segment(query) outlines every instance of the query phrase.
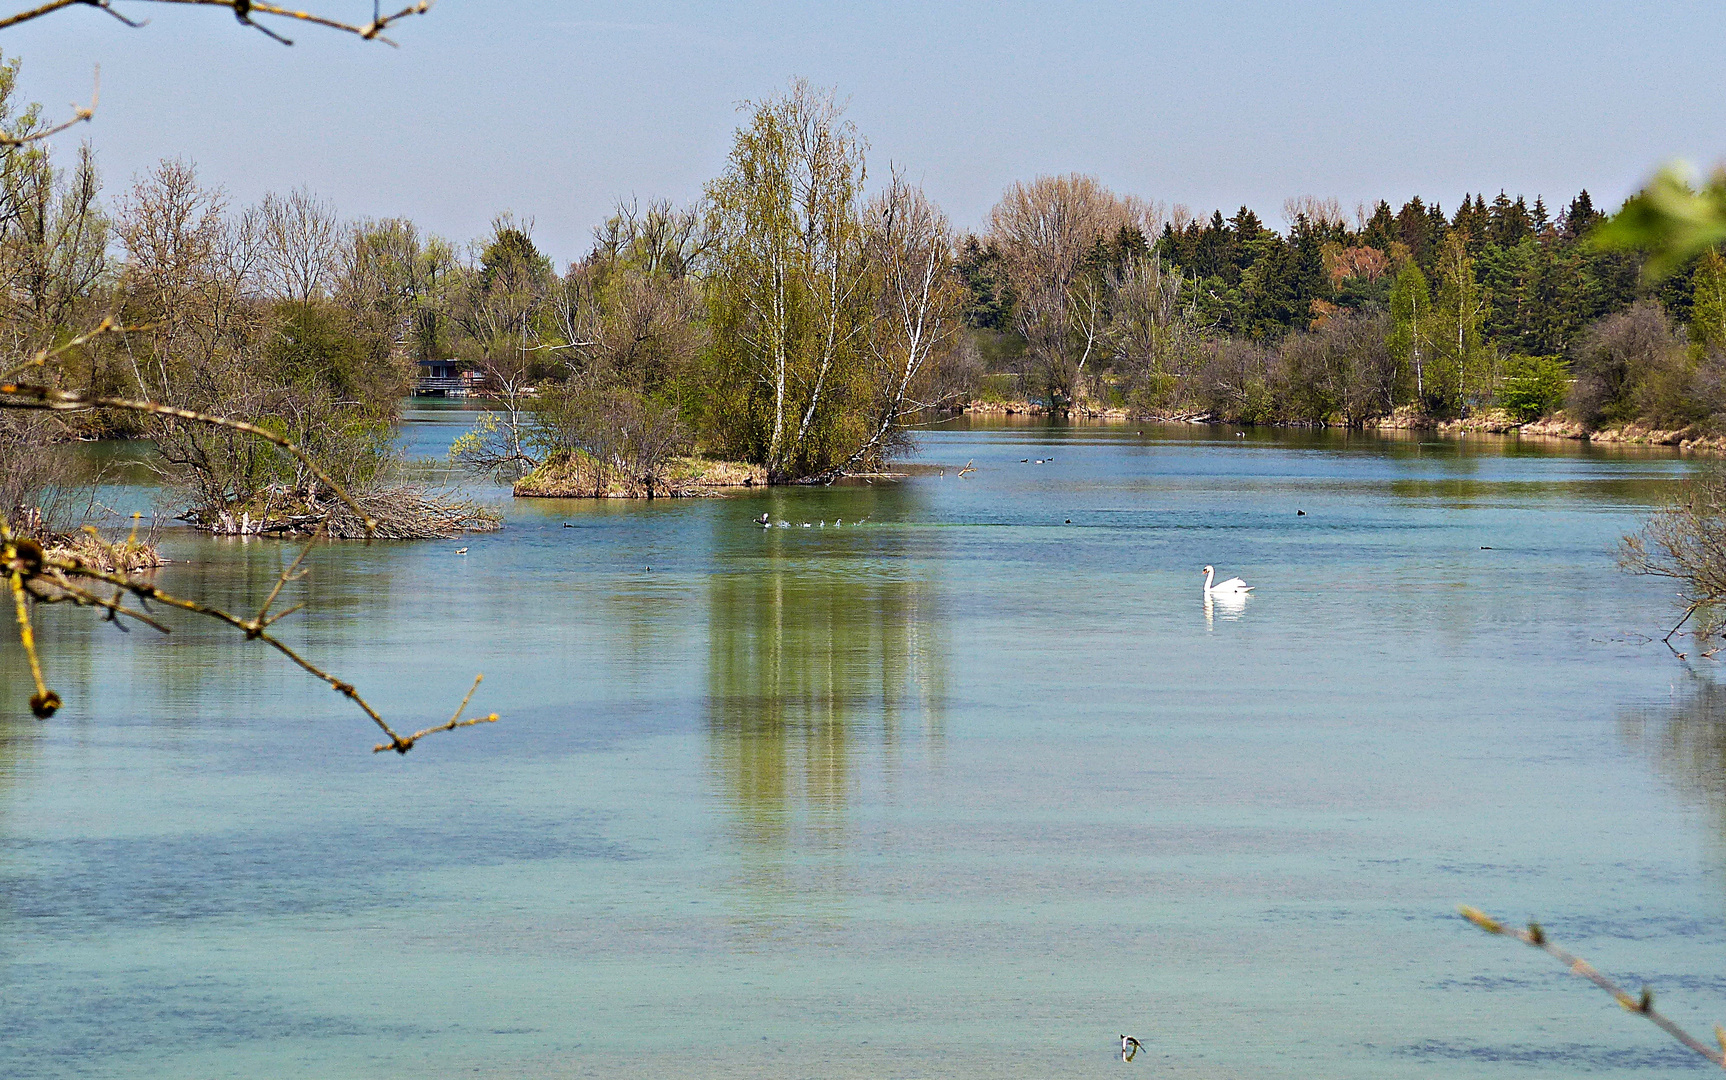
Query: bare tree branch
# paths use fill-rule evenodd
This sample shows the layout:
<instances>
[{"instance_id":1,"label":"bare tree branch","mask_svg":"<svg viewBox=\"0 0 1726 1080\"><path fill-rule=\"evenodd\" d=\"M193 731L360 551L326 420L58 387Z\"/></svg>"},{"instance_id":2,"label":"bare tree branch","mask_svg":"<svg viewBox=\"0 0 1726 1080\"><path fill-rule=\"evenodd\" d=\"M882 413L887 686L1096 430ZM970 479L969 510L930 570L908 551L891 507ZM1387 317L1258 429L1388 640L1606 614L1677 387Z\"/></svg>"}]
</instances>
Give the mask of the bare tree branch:
<instances>
[{"instance_id":1,"label":"bare tree branch","mask_svg":"<svg viewBox=\"0 0 1726 1080\"><path fill-rule=\"evenodd\" d=\"M1644 987L1639 997L1633 997L1584 960L1552 944L1538 923L1531 922L1526 930L1513 929L1475 908L1464 905L1459 907L1459 913L1470 922L1489 933L1509 937L1546 952L1567 966L1571 973L1588 980L1611 995L1626 1011L1644 1016L1684 1046L1713 1063L1726 1069L1726 1029L1716 1025L1715 1034L1720 1046L1718 1050L1707 1046L1686 1032L1669 1018L1654 1009L1652 989Z\"/></svg>"},{"instance_id":2,"label":"bare tree branch","mask_svg":"<svg viewBox=\"0 0 1726 1080\"><path fill-rule=\"evenodd\" d=\"M98 65L93 81L93 89L89 106L72 105L73 113L72 117L56 125L22 135L11 135L0 133L0 148L15 148L46 139L70 129L80 123L87 122L93 118L99 101L100 83L100 74Z\"/></svg>"},{"instance_id":3,"label":"bare tree branch","mask_svg":"<svg viewBox=\"0 0 1726 1080\"><path fill-rule=\"evenodd\" d=\"M373 19L363 24L347 23L311 12L282 7L253 0L130 0L135 3L154 3L225 8L233 12L237 21L260 31L285 45L292 45L293 41L252 20L254 15L265 15L351 33L366 40L376 40L395 46L395 42L383 36L381 32L397 21L429 11L433 0L419 0L391 14L381 14L375 2ZM0 31L70 7L85 6L97 8L135 28L145 24L128 18L113 8L111 0L51 0L40 5L0 19Z\"/></svg>"},{"instance_id":4,"label":"bare tree branch","mask_svg":"<svg viewBox=\"0 0 1726 1080\"><path fill-rule=\"evenodd\" d=\"M352 684L323 669L268 632L269 626L299 609L299 605L272 616L269 612L284 585L302 575L298 569L322 530L278 576L277 582L256 616L247 619L203 602L173 595L148 582L91 565L79 557L47 554L37 542L14 535L4 514L0 512L0 573L5 573L14 601L21 643L30 662L35 689L30 701L34 715L47 720L63 705L60 696L46 686L25 598L44 603L68 603L105 609L111 617L127 614L166 634L171 630L162 623L124 607L121 599L129 594L142 605L152 602L213 619L240 631L247 640L262 641L354 703L389 739L374 750L392 749L404 755L425 735L498 720L497 714L463 721L459 717L475 690L471 688L450 722L405 736L398 734ZM80 582L100 582L116 587L116 599L108 600L94 594Z\"/></svg>"}]
</instances>

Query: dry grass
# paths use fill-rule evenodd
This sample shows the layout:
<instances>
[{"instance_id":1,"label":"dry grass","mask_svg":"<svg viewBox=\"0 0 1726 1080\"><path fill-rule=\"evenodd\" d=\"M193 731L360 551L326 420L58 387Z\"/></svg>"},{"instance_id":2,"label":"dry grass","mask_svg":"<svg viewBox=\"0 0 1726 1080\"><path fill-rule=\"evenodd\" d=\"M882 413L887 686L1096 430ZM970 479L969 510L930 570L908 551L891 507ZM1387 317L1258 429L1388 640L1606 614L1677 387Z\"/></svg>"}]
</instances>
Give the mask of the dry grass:
<instances>
[{"instance_id":1,"label":"dry grass","mask_svg":"<svg viewBox=\"0 0 1726 1080\"><path fill-rule=\"evenodd\" d=\"M646 484L615 466L606 464L586 453L565 451L557 453L513 486L517 497L575 498L635 498L648 496ZM673 460L654 490L654 494L669 497L687 497L716 494L723 488L766 486L767 470L760 465L698 457L681 457Z\"/></svg>"}]
</instances>

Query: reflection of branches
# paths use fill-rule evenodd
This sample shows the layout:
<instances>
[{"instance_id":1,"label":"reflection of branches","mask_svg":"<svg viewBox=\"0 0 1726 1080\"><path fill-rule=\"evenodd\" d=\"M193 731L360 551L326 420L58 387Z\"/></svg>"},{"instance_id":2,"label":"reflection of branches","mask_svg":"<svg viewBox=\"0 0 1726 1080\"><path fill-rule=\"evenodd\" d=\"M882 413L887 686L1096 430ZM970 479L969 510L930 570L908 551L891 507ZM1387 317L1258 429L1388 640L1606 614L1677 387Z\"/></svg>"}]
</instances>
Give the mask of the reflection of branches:
<instances>
[{"instance_id":1,"label":"reflection of branches","mask_svg":"<svg viewBox=\"0 0 1726 1080\"><path fill-rule=\"evenodd\" d=\"M1674 698L1667 706L1630 711L1619 718L1620 737L1647 756L1654 768L1676 787L1684 797L1711 810L1722 823L1726 825L1726 718L1726 684L1692 674L1685 686L1675 688Z\"/></svg>"},{"instance_id":2,"label":"reflection of branches","mask_svg":"<svg viewBox=\"0 0 1726 1080\"><path fill-rule=\"evenodd\" d=\"M1721 1049L1710 1048L1687 1033L1669 1018L1654 1009L1652 991L1645 986L1639 997L1633 997L1585 961L1551 943L1538 923L1531 922L1526 930L1512 929L1477 909L1466 905L1459 907L1460 913L1473 924L1490 933L1510 937L1547 952L1568 967L1571 973L1586 979L1611 995L1627 1011L1645 1016L1681 1044L1713 1063L1726 1069L1726 1029L1716 1025L1715 1034Z\"/></svg>"}]
</instances>

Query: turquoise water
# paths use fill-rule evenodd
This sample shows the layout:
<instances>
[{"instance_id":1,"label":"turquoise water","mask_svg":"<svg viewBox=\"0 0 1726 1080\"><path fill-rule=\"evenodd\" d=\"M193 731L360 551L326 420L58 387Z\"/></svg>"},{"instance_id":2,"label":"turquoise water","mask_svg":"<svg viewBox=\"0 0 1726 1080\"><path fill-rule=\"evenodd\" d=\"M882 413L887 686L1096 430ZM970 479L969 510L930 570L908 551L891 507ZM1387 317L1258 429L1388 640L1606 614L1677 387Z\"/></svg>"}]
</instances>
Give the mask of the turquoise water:
<instances>
[{"instance_id":1,"label":"turquoise water","mask_svg":"<svg viewBox=\"0 0 1726 1080\"><path fill-rule=\"evenodd\" d=\"M407 757L369 754L375 733L353 709L273 656L185 620L168 640L55 609L40 616L65 710L47 724L21 716L25 675L14 647L0 654L8 710L0 724L0 1074L9 1077L1069 1077L1140 1068L1162 1076L1406 1077L1676 1074L1702 1065L1539 953L1474 931L1453 914L1460 901L1543 923L1557 937L1703 1033L1726 1016L1726 730L1715 664L1646 642L1673 618L1669 586L1616 571L1611 546L1689 467L1675 458L1546 447L1197 429L957 425L929 432L905 481L645 503L508 502L506 530L453 543L325 547L291 597L312 604L287 634L409 728L444 721L476 671L487 676L474 705L503 723L431 738ZM284 556L280 545L171 535L164 586L255 606ZM465 414L428 408L408 415L410 452L441 453ZM1258 585L1243 608L1202 603L1200 566ZM1146 1043L1131 1066L1114 1052L1123 1031Z\"/></svg>"}]
</instances>

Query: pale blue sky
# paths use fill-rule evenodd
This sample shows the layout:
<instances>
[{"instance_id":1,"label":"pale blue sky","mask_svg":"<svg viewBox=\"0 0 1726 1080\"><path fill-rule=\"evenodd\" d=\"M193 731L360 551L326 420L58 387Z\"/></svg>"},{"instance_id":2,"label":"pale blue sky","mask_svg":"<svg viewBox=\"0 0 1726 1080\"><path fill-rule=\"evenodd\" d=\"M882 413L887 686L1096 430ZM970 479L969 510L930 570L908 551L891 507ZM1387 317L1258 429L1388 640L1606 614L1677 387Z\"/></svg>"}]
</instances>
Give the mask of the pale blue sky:
<instances>
[{"instance_id":1,"label":"pale blue sky","mask_svg":"<svg viewBox=\"0 0 1726 1080\"><path fill-rule=\"evenodd\" d=\"M1299 194L1399 201L1417 192L1452 209L1463 191L1543 193L1554 207L1584 186L1614 205L1658 163L1677 156L1708 164L1726 157L1721 57L1726 5L1718 3L1156 3L717 3L440 0L429 16L400 26L398 50L300 28L286 49L216 13L114 2L152 24L132 31L94 10L75 9L0 34L0 51L24 58L24 92L56 109L88 96L92 65L102 64L102 107L95 122L61 143L93 138L112 194L160 156L185 156L241 202L304 182L349 215L402 214L459 241L478 235L498 209L534 218L540 245L562 263L585 252L590 231L618 196L693 198L723 164L740 101L772 93L797 74L839 88L871 146L875 176L893 160L924 184L961 227L976 228L1006 183L1050 172L1093 172L1116 189L1200 210L1249 204L1276 225L1284 197ZM324 13L365 18L371 5L355 0L305 0Z\"/></svg>"}]
</instances>

